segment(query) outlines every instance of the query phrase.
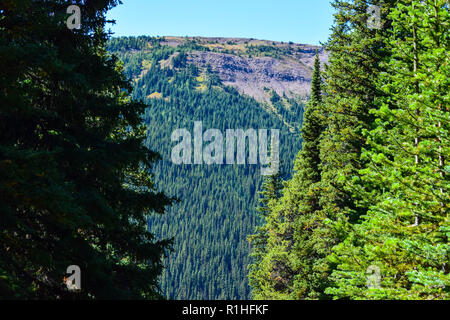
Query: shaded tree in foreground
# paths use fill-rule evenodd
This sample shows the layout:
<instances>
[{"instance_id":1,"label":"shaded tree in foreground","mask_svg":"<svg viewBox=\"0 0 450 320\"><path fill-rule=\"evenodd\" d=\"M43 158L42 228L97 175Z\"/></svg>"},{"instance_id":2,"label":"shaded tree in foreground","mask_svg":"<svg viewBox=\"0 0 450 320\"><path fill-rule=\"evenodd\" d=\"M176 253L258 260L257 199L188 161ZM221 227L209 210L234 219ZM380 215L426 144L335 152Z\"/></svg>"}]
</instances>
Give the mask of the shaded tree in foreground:
<instances>
[{"instance_id":1,"label":"shaded tree in foreground","mask_svg":"<svg viewBox=\"0 0 450 320\"><path fill-rule=\"evenodd\" d=\"M1 1L0 16L0 171L0 299L90 299L160 298L157 281L162 269L162 257L170 242L159 241L147 230L146 215L152 212L161 213L173 201L161 193L155 193L149 170L158 155L144 147L145 130L141 123L141 118L146 106L129 98L130 87L115 58L107 54L104 47L108 35L104 31L106 11L118 3L112 0L74 1L82 10L81 30L69 30L65 24L67 4L60 1ZM80 293L68 291L63 282L68 265L80 265L82 280Z\"/></svg>"}]
</instances>

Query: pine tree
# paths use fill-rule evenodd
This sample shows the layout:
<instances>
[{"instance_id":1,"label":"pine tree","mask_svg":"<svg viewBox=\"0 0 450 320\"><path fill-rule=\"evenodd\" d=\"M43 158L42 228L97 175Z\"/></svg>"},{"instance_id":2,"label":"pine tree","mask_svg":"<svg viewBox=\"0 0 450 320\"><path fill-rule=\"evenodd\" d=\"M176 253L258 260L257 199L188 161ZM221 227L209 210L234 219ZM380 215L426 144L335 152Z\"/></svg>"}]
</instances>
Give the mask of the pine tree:
<instances>
[{"instance_id":1,"label":"pine tree","mask_svg":"<svg viewBox=\"0 0 450 320\"><path fill-rule=\"evenodd\" d=\"M162 213L171 200L161 193L156 193L149 171L158 155L143 146L145 131L140 120L146 106L129 98L130 86L115 58L105 52L107 36L104 30L106 11L118 3L113 0L71 1L81 8L81 29L69 30L66 25L67 5L59 1L3 1L0 13L0 105L0 226L0 299L93 299L160 298L157 280L162 270L161 259L169 245L168 241L158 241L147 229L146 215L155 212ZM81 269L81 291L68 291L63 281L69 265L78 265Z\"/></svg>"},{"instance_id":2,"label":"pine tree","mask_svg":"<svg viewBox=\"0 0 450 320\"><path fill-rule=\"evenodd\" d=\"M362 147L366 141L361 132L369 127L373 119L370 110L374 108L375 98L383 94L376 87L378 76L383 70L379 65L386 54L386 50L383 45L383 39L386 34L390 23L386 16L391 6L393 1L378 1L354 0L350 2L336 1L332 4L337 10L333 32L326 46L329 51L329 62L324 73L326 98L323 111L327 116L326 129L321 140L322 195L320 200L324 208L324 215L333 221L343 218L352 222L356 221L368 209L355 205L360 199L355 199L351 192L351 187L358 179L358 170L364 167L364 163L360 158ZM379 5L381 9L381 18L382 24L379 29L370 29L367 24L368 18L367 10L370 5Z\"/></svg>"},{"instance_id":3,"label":"pine tree","mask_svg":"<svg viewBox=\"0 0 450 320\"><path fill-rule=\"evenodd\" d=\"M294 167L295 172L293 178L284 185L282 197L271 205L266 213L266 224L261 227L265 249L258 255L258 270L250 274L250 283L255 297L263 299L293 299L314 296L316 283L311 283L308 274L312 270L313 258L310 238L314 228L315 211L319 210L318 195L315 184L320 181L319 160L319 140L323 127L322 123L324 118L320 111L320 105L322 101L321 90L320 61L317 53L316 56L312 81L311 98L307 105L303 120L302 135L302 148L295 162Z\"/></svg>"},{"instance_id":4,"label":"pine tree","mask_svg":"<svg viewBox=\"0 0 450 320\"><path fill-rule=\"evenodd\" d=\"M285 273L278 277L282 280L283 285L280 290L276 290L279 298L302 299L325 299L329 297L324 290L330 285L329 276L336 264L327 259L334 245L346 236L338 228L341 220L352 221L364 211L358 210L348 189L352 182L352 176L363 166L359 161L363 140L361 136L362 129L370 124L370 115L368 111L378 93L375 84L379 70L378 63L383 55L382 42L382 35L385 30L373 31L368 29L366 23L368 2L357 0L350 3L337 1L333 4L337 8L336 23L332 35L326 47L330 52L330 62L326 69L325 101L322 103L320 84L320 77L315 77L312 82L312 98L305 113L305 118L302 131L303 139L303 147L295 164L296 172L292 180L287 183L279 204L274 210L275 214L283 218L282 228L286 241L273 250L282 253L282 267L277 267Z\"/></svg>"},{"instance_id":5,"label":"pine tree","mask_svg":"<svg viewBox=\"0 0 450 320\"><path fill-rule=\"evenodd\" d=\"M284 191L284 202L281 207L292 224L292 247L290 257L290 264L294 275L292 286L291 299L314 299L322 297L325 282L320 271L316 269L316 263L320 254L316 249L317 239L315 235L320 221L318 214L321 209L319 183L321 179L320 158L320 141L324 128L325 117L322 108L322 82L319 59L317 53L316 54L311 91L311 99L306 107L302 129L302 148L294 165L296 172Z\"/></svg>"},{"instance_id":6,"label":"pine tree","mask_svg":"<svg viewBox=\"0 0 450 320\"><path fill-rule=\"evenodd\" d=\"M392 21L392 33L383 42L391 53L385 60L386 73L381 74L378 88L386 94L377 99L378 109L373 112L376 117L372 130L366 132L367 145L362 157L369 163L361 172L363 184L354 186L353 193L359 198L363 197L370 210L360 223L356 225L343 243L336 247L334 259L338 261L340 270L333 273L335 285L327 290L337 298L370 299L449 299L448 257L450 250L448 239L450 228L448 217L449 201L449 180L444 161L449 155L449 79L449 21L448 2L441 0L430 0L424 1L408 0L398 2L390 15ZM367 289L367 277L373 277L366 271L377 268L379 272L377 286Z\"/></svg>"},{"instance_id":7,"label":"pine tree","mask_svg":"<svg viewBox=\"0 0 450 320\"><path fill-rule=\"evenodd\" d=\"M266 285L263 264L262 266L263 260L267 253L267 246L269 239L270 230L279 222L271 219L270 215L274 202L280 198L283 185L281 175L279 172L275 174L265 177L259 193L258 191L260 204L257 209L263 224L255 228L255 233L247 238L252 246L251 258L253 259L252 263L248 266L249 272L248 276L250 285L252 289L252 297L257 298L264 298L264 293Z\"/></svg>"},{"instance_id":8,"label":"pine tree","mask_svg":"<svg viewBox=\"0 0 450 320\"><path fill-rule=\"evenodd\" d=\"M381 94L375 85L381 70L379 63L386 54L383 44L383 38L389 26L389 21L385 19L393 1L382 2L380 18L385 22L377 30L369 29L367 24L368 16L367 12L370 5L381 5L378 1L353 0L355 1L333 1L333 5L337 10L331 36L325 47L329 54L329 60L324 73L324 101L320 110L321 115L326 118L322 121L324 128L319 140L319 162L320 179L315 185L315 192L319 206L313 214L309 223L299 223L306 231L298 235L307 239L299 242L309 244L300 248L305 251L304 257L297 259L301 269L305 269L304 275L298 277L298 298L328 299L331 295L324 290L331 285L329 276L336 267L336 261L330 258L333 248L346 238L352 225L366 212L367 208L358 205L360 199L351 194L352 186L359 183L359 170L364 167L364 162L359 158L365 141L362 132L371 125L372 116L369 111L374 107L375 98ZM310 259L305 266L304 261Z\"/></svg>"}]
</instances>

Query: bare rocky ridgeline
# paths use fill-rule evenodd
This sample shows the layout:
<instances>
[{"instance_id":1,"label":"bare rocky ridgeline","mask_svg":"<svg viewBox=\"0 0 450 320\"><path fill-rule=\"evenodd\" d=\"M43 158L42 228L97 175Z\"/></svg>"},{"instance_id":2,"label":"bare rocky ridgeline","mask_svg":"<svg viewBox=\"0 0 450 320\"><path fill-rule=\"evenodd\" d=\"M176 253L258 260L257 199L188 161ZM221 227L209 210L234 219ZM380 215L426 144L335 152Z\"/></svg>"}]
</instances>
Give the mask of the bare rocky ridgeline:
<instances>
[{"instance_id":1,"label":"bare rocky ridgeline","mask_svg":"<svg viewBox=\"0 0 450 320\"><path fill-rule=\"evenodd\" d=\"M262 40L235 38L201 38L165 37L162 44L176 47L183 44L187 41L192 41L203 47L207 47L210 51L193 50L188 55L188 61L203 69L210 65L212 71L219 76L223 84L235 87L239 92L253 97L259 101L269 101L274 89L280 96L295 97L306 97L309 93L315 53L317 49L322 63L327 62L328 56L322 47L309 45Z\"/></svg>"}]
</instances>

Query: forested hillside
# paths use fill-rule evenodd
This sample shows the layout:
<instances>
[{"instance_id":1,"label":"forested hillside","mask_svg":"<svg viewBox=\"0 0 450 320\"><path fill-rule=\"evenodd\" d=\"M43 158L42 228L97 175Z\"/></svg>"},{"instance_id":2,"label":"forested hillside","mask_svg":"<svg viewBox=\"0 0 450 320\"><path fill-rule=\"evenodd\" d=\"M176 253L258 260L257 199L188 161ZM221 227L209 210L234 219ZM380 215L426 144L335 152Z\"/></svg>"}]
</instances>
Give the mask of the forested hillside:
<instances>
[{"instance_id":1,"label":"forested hillside","mask_svg":"<svg viewBox=\"0 0 450 320\"><path fill-rule=\"evenodd\" d=\"M266 178L260 211L265 222L250 239L258 244L253 249L254 262L251 266L250 278L253 298L261 299L450 299L449 260L450 256L449 187L449 71L449 1L435 0L368 1L364 0L333 1L336 12L333 32L325 47L329 54L329 63L322 72L317 61L314 72L311 98L306 107L302 131L303 147L295 162L293 177L281 187L279 177ZM370 28L367 22L370 17L369 6L374 4L380 7L379 25Z\"/></svg>"},{"instance_id":2,"label":"forested hillside","mask_svg":"<svg viewBox=\"0 0 450 320\"><path fill-rule=\"evenodd\" d=\"M110 37L106 12L122 2L118 0L34 0L0 0L0 300L149 300L178 299L383 300L450 300L450 192L450 111L450 17L448 0L331 0L336 12L330 37L323 47L255 39L182 37ZM217 307L193 308L189 301L182 315L213 315ZM227 130L241 129L241 140L229 148ZM270 175L263 175L263 158L281 167ZM279 129L279 153L270 133L266 142L260 133ZM181 148L184 160L194 154L194 163L175 164ZM246 164L228 164L229 155ZM180 128L188 134L175 141ZM219 147L227 146L225 160ZM213 128L220 134L202 134ZM174 312L181 316L180 306L174 306ZM202 164L213 157L217 163Z\"/></svg>"},{"instance_id":3,"label":"forested hillside","mask_svg":"<svg viewBox=\"0 0 450 320\"><path fill-rule=\"evenodd\" d=\"M159 158L156 153L143 146L146 137L142 117L146 106L138 101L130 99L131 87L114 57L105 51L107 35L104 29L106 11L118 2L105 0L78 3L84 11L82 28L73 32L65 24L67 3L59 1L1 1L0 8L0 267L0 300L113 299L162 299L158 284L163 265L161 260L170 243L160 240L147 230L147 215L162 214L166 206L171 204L171 199L154 189L151 174L151 165ZM76 266L81 273L79 282L73 283L66 278L69 266Z\"/></svg>"},{"instance_id":4,"label":"forested hillside","mask_svg":"<svg viewBox=\"0 0 450 320\"><path fill-rule=\"evenodd\" d=\"M184 40L176 46L169 46L165 38L138 37L134 38L115 38L110 41L109 50L119 56L129 77L135 81L133 95L134 99L142 99L149 105L143 119L150 129L146 142L149 147L162 155L162 160L154 168L155 179L161 189L180 199L163 217L151 216L148 221L149 229L163 238L174 237L174 249L165 264L167 269L161 283L163 291L169 299L247 299L250 291L247 279L247 266L250 262L248 236L259 222L255 211L257 200L256 193L262 181L260 165L174 165L171 160L171 150L175 144L170 140L172 131L183 127L193 132L194 121L202 121L203 130L214 128L223 132L227 129L280 129L280 149L281 171L287 179L290 175L292 161L300 148L301 142L299 133L303 114L303 101L307 98L288 91L278 94L275 87L266 89L269 99L258 101L247 95L239 94L238 89L223 83L221 72L226 72L218 66L194 61L188 56L193 52L211 52L193 39ZM268 46L259 54L264 57L265 52L274 54L280 49L276 46ZM302 79L299 85L309 85L308 79ZM232 60L228 62L228 68L235 68ZM242 58L236 52L233 59ZM291 83L296 84L297 79L289 79Z\"/></svg>"}]
</instances>

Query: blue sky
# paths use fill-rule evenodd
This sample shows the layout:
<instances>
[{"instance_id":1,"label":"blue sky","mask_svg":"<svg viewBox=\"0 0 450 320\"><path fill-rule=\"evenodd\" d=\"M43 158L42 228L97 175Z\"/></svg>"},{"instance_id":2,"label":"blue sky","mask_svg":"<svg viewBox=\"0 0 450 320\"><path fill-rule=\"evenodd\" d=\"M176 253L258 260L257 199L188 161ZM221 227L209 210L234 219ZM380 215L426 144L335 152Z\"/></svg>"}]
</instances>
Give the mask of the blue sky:
<instances>
[{"instance_id":1,"label":"blue sky","mask_svg":"<svg viewBox=\"0 0 450 320\"><path fill-rule=\"evenodd\" d=\"M108 14L108 18L116 20L116 25L110 27L116 36L135 36L139 35L162 36L196 36L239 37L311 44L318 44L327 40L333 20L333 9L328 0L122 0L123 4L111 10Z\"/></svg>"}]
</instances>

